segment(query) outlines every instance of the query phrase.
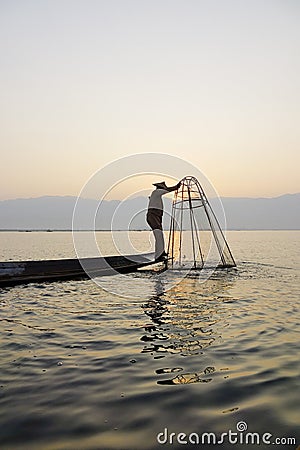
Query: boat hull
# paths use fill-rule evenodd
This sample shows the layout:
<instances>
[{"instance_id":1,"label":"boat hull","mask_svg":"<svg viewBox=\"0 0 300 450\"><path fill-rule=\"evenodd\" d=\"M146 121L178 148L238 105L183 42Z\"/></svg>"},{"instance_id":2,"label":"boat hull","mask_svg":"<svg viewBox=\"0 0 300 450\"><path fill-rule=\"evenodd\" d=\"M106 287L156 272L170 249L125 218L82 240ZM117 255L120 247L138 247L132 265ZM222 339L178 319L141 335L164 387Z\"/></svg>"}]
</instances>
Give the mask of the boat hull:
<instances>
[{"instance_id":1,"label":"boat hull","mask_svg":"<svg viewBox=\"0 0 300 450\"><path fill-rule=\"evenodd\" d=\"M134 272L140 268L154 263L152 253L147 254L120 256L112 256L92 258L83 258L82 260L74 259L47 260L35 261L16 261L0 262L0 286L4 287L9 286L34 282L55 281L74 279L83 279L111 275L118 273L123 273Z\"/></svg>"}]
</instances>

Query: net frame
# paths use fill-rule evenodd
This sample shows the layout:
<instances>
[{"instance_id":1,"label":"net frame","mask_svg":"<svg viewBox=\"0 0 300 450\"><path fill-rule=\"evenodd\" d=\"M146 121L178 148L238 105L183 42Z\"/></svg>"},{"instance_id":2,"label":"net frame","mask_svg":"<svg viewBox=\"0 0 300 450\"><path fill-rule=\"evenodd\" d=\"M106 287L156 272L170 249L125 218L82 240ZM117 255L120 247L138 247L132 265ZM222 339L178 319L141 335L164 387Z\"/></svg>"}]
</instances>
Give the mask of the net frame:
<instances>
[{"instance_id":1,"label":"net frame","mask_svg":"<svg viewBox=\"0 0 300 450\"><path fill-rule=\"evenodd\" d=\"M195 212L198 208L202 208L208 225L207 231L211 232L212 242L215 246L219 259L216 267L221 268L236 267L235 261L226 239L223 231L208 199L199 181L194 176L186 176L181 181L181 186L174 194L172 204L172 208L168 244L169 266L174 267L175 253L179 268L183 268L183 261L184 257L183 250L183 237L184 225L184 221L188 215L192 254L191 269L202 269L206 263L201 236L203 229L200 228L201 224L195 217ZM179 230L179 238L178 243L175 237ZM176 244L179 248L176 252Z\"/></svg>"}]
</instances>

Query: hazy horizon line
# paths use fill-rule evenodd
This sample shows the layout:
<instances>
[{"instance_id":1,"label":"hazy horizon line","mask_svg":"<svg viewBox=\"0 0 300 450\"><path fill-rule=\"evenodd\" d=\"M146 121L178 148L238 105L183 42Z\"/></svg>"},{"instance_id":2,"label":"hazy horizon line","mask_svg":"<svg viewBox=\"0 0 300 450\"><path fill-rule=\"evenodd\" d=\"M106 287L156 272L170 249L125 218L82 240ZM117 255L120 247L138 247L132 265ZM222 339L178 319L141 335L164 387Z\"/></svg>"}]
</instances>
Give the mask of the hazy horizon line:
<instances>
[{"instance_id":1,"label":"hazy horizon line","mask_svg":"<svg viewBox=\"0 0 300 450\"><path fill-rule=\"evenodd\" d=\"M33 232L89 232L126 232L131 231L138 232L151 232L151 229L143 228L138 228L127 230L129 229L94 229L96 230L90 229L79 229L65 228L67 229L51 228L47 229L43 228L33 228L23 229L13 228L1 229L0 227L0 232L20 232L24 233ZM226 228L226 232L231 231L239 232L242 231L260 231L264 232L273 231L300 231L299 227L294 229L292 228L258 228ZM203 229L202 231L210 232L210 229ZM190 231L190 229L184 229L184 231ZM165 229L164 231L169 232L169 229Z\"/></svg>"},{"instance_id":2,"label":"hazy horizon line","mask_svg":"<svg viewBox=\"0 0 300 450\"><path fill-rule=\"evenodd\" d=\"M80 198L79 196L66 194L66 195L60 194L62 195L49 195L45 194L43 195L28 197L20 197L6 198L0 199L0 202L8 201L21 200L29 200L47 198ZM288 192L282 194L271 196L235 196L231 195L229 196L223 195L219 195L219 198L230 198L251 199L271 199L286 196L300 195L300 192L296 192L292 193ZM116 201L131 200L135 198L144 198L148 196L137 195L136 197L128 197L124 199L103 199L106 201ZM88 197L81 197L82 199L89 200L94 200L96 201L100 199Z\"/></svg>"}]
</instances>

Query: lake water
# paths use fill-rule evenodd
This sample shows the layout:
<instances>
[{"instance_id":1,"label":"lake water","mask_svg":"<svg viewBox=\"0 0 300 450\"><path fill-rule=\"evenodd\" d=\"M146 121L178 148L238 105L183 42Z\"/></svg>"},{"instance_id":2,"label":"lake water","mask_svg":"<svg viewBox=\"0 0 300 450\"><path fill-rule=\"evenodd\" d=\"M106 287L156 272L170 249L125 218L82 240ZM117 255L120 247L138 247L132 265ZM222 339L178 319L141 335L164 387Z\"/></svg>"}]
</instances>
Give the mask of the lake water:
<instances>
[{"instance_id":1,"label":"lake water","mask_svg":"<svg viewBox=\"0 0 300 450\"><path fill-rule=\"evenodd\" d=\"M200 283L197 272L193 272L176 284L177 271L165 273L174 281L172 289L165 289L165 279L150 271L106 278L106 291L90 280L47 283L37 283L0 290L0 449L96 449L147 450L161 448L213 448L218 446L201 444L202 433L214 433L220 443L222 433L237 432L238 443L229 442L226 435L217 448L236 449L271 448L267 443L245 444L246 433L254 433L270 442L281 439L276 449L296 449L299 444L300 340L299 322L300 266L299 248L300 231L237 231L226 234L238 268L216 271L205 283ZM1 232L0 236L1 260L62 258L74 256L71 233L11 233ZM141 251L148 248L149 232L133 232L133 238ZM132 296L121 297L111 293L120 283ZM105 233L98 233L98 240L106 241L109 254L109 236ZM298 443L289 443L288 438L295 438Z\"/></svg>"}]
</instances>

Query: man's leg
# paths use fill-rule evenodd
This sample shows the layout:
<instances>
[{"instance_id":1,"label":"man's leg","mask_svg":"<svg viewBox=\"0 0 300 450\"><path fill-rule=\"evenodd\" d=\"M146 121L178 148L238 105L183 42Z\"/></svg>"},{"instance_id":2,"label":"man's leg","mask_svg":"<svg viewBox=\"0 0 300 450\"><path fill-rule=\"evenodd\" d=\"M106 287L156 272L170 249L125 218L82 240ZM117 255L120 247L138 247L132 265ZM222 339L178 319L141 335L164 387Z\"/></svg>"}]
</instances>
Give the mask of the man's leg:
<instances>
[{"instance_id":1,"label":"man's leg","mask_svg":"<svg viewBox=\"0 0 300 450\"><path fill-rule=\"evenodd\" d=\"M154 229L153 231L155 239L155 259L158 259L164 252L165 246L164 242L164 238L163 231L160 229Z\"/></svg>"},{"instance_id":2,"label":"man's leg","mask_svg":"<svg viewBox=\"0 0 300 450\"><path fill-rule=\"evenodd\" d=\"M155 259L157 259L163 254L165 250L164 237L162 227L162 216L149 211L147 215L147 221L151 228L152 228L155 239Z\"/></svg>"}]
</instances>

